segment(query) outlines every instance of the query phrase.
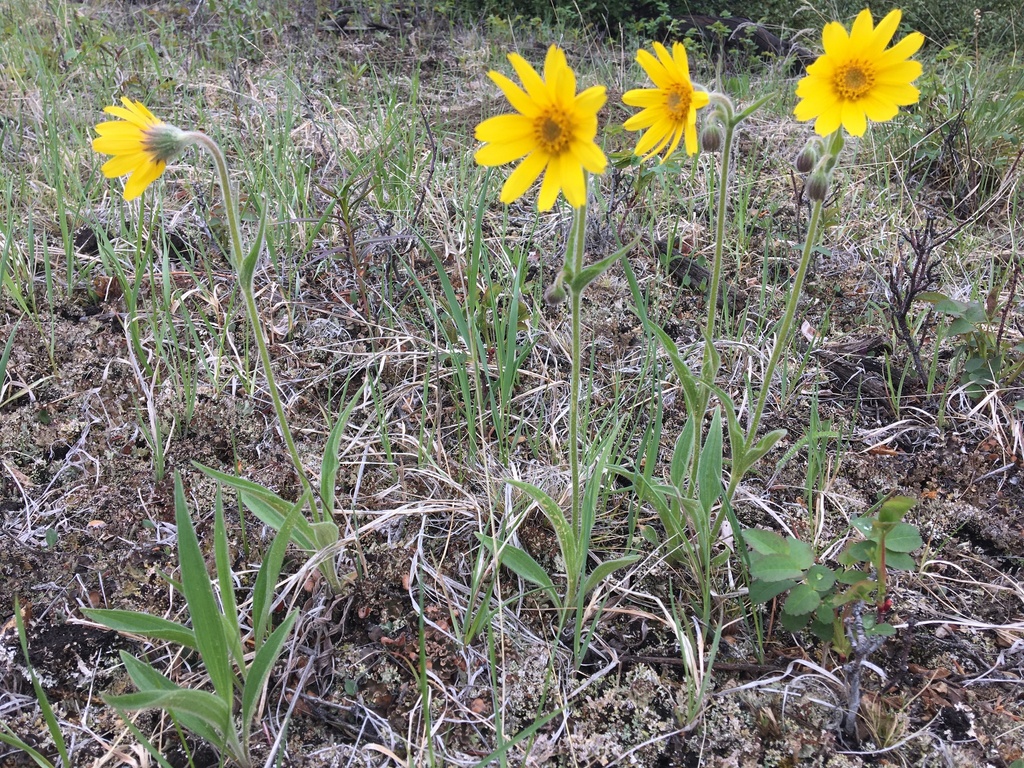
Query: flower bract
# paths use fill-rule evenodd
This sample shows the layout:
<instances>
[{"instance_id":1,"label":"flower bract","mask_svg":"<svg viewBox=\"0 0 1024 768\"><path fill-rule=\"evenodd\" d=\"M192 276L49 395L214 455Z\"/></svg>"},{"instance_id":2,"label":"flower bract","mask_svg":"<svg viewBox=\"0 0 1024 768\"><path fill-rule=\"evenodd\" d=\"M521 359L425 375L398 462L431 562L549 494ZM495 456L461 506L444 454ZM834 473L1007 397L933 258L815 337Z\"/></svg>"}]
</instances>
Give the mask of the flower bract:
<instances>
[{"instance_id":1,"label":"flower bract","mask_svg":"<svg viewBox=\"0 0 1024 768\"><path fill-rule=\"evenodd\" d=\"M914 31L891 47L887 48L900 22L901 10L893 10L874 27L871 11L866 9L858 14L849 33L839 22L831 22L824 27L822 38L824 53L807 68L807 75L797 84L796 95L801 99L793 112L799 121L815 120L814 130L824 137L843 127L850 135L863 136L869 120L880 123L896 116L900 107L915 103L919 100L919 90L910 84L922 73L921 63L907 59L919 50L924 41L924 35Z\"/></svg>"},{"instance_id":2,"label":"flower bract","mask_svg":"<svg viewBox=\"0 0 1024 768\"><path fill-rule=\"evenodd\" d=\"M624 123L624 128L631 131L645 130L633 152L646 158L664 151L661 162L671 156L682 139L688 155L696 154L698 146L696 126L697 110L709 104L709 94L695 89L690 79L686 48L680 43L674 43L671 55L662 44L655 42L653 46L656 56L643 49L638 51L637 61L654 84L654 88L629 90L623 96L623 103L643 109Z\"/></svg>"},{"instance_id":3,"label":"flower bract","mask_svg":"<svg viewBox=\"0 0 1024 768\"><path fill-rule=\"evenodd\" d=\"M486 143L474 153L476 162L484 166L499 166L523 158L502 187L500 198L503 203L509 203L524 195L543 172L537 207L543 211L551 208L561 190L571 206L578 208L586 204L587 192L584 171L597 174L603 173L608 163L605 155L595 142L597 127L597 113L606 101L605 86L594 86L576 94L576 76L567 63L564 51L552 44L546 55L543 78L519 55L512 53L507 56L522 83L522 87L501 73L492 70L488 75L502 91L516 112L489 118L476 126L475 138Z\"/></svg>"},{"instance_id":4,"label":"flower bract","mask_svg":"<svg viewBox=\"0 0 1024 768\"><path fill-rule=\"evenodd\" d=\"M92 146L95 151L114 156L100 168L107 178L129 175L124 190L124 198L131 201L137 197L164 172L167 163L183 146L184 132L158 119L142 103L122 97L122 106L107 106L103 111L121 119L96 124L97 137L93 139Z\"/></svg>"}]
</instances>

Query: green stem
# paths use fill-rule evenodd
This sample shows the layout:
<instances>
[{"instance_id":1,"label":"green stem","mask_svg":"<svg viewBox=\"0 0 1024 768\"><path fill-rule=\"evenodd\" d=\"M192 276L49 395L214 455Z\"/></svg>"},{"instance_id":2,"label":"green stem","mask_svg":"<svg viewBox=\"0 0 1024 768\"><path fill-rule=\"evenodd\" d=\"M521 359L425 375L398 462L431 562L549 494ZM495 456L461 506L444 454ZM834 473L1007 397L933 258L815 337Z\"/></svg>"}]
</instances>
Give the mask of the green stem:
<instances>
[{"instance_id":1,"label":"green stem","mask_svg":"<svg viewBox=\"0 0 1024 768\"><path fill-rule=\"evenodd\" d=\"M238 275L248 320L252 328L271 398L284 440L304 491L308 493L316 522L321 522L312 487L304 469L292 434L288 424L285 411L273 372L269 350L263 332L262 325L254 295L255 249L248 259L242 246L240 221L236 198L233 193L226 161L218 145L205 134L197 131L188 133L189 138L207 150L215 162L228 223L231 242L231 256L232 264Z\"/></svg>"},{"instance_id":2,"label":"green stem","mask_svg":"<svg viewBox=\"0 0 1024 768\"><path fill-rule=\"evenodd\" d=\"M725 223L727 208L731 154L735 125L732 121L727 121L723 143L716 216L715 248L708 302L708 316L706 324L707 333L706 342L708 346L713 345L717 314L717 305L721 279L724 244ZM706 383L712 384L717 371L709 371L708 366L711 356L709 351L705 356L704 378Z\"/></svg>"},{"instance_id":3,"label":"green stem","mask_svg":"<svg viewBox=\"0 0 1024 768\"><path fill-rule=\"evenodd\" d=\"M780 323L768 365L764 375L760 393L748 427L747 438L748 447L752 446L756 440L757 432L771 386L772 377L783 352L788 346L788 338L792 327L804 282L818 236L823 205L822 201L816 201L813 205L810 221L800 263L793 282L783 317ZM734 488L730 487L730 496Z\"/></svg>"},{"instance_id":4,"label":"green stem","mask_svg":"<svg viewBox=\"0 0 1024 768\"><path fill-rule=\"evenodd\" d=\"M578 540L581 533L581 475L579 451L579 421L582 344L581 335L582 286L577 287L571 279L569 282L572 346L571 355L569 435L571 486L571 519L574 535ZM575 210L572 228L567 246L566 261L572 271L573 276L581 274L584 266L584 254L587 208L583 205Z\"/></svg>"}]
</instances>

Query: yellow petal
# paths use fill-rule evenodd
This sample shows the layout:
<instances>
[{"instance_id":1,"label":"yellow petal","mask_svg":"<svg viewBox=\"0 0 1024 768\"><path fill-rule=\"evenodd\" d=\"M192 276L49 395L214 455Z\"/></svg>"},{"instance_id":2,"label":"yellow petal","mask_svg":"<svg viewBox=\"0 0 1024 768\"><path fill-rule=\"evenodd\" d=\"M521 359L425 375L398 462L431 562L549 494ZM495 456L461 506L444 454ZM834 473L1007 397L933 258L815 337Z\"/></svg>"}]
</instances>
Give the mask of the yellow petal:
<instances>
[{"instance_id":1,"label":"yellow petal","mask_svg":"<svg viewBox=\"0 0 1024 768\"><path fill-rule=\"evenodd\" d=\"M632 131L642 130L647 128L654 124L660 117L662 110L650 109L646 109L629 118L623 123L623 127L627 130Z\"/></svg>"},{"instance_id":2,"label":"yellow petal","mask_svg":"<svg viewBox=\"0 0 1024 768\"><path fill-rule=\"evenodd\" d=\"M653 56L645 50L642 49L637 52L637 61L647 74L653 83L660 89L666 89L671 86L673 81L663 65Z\"/></svg>"},{"instance_id":3,"label":"yellow petal","mask_svg":"<svg viewBox=\"0 0 1024 768\"><path fill-rule=\"evenodd\" d=\"M490 78L499 88L508 100L512 107L522 114L531 117L540 112L537 104L529 97L527 93L508 77L496 71L488 72Z\"/></svg>"},{"instance_id":4,"label":"yellow petal","mask_svg":"<svg viewBox=\"0 0 1024 768\"><path fill-rule=\"evenodd\" d=\"M536 180L547 164L548 156L538 151L536 151L525 157L522 161L510 175L503 186L500 197L501 203L510 203L522 196Z\"/></svg>"},{"instance_id":5,"label":"yellow petal","mask_svg":"<svg viewBox=\"0 0 1024 768\"><path fill-rule=\"evenodd\" d=\"M883 122L893 119L898 113L899 109L897 104L890 100L878 98L877 96L869 96L859 100L868 120L875 122Z\"/></svg>"},{"instance_id":6,"label":"yellow petal","mask_svg":"<svg viewBox=\"0 0 1024 768\"><path fill-rule=\"evenodd\" d=\"M521 115L506 114L490 118L477 125L474 135L477 140L485 142L499 142L503 143L517 140L524 136L533 136L534 123L532 119Z\"/></svg>"},{"instance_id":7,"label":"yellow petal","mask_svg":"<svg viewBox=\"0 0 1024 768\"><path fill-rule=\"evenodd\" d=\"M162 174L166 164L160 161L155 163L151 162L147 162L144 166L134 172L129 178L125 185L124 195L125 200L132 200L140 196L145 189Z\"/></svg>"},{"instance_id":8,"label":"yellow petal","mask_svg":"<svg viewBox=\"0 0 1024 768\"><path fill-rule=\"evenodd\" d=\"M915 54L921 47L925 40L924 35L918 32L911 32L892 47L882 53L878 58L876 63L879 68L885 68L896 62L906 59Z\"/></svg>"},{"instance_id":9,"label":"yellow petal","mask_svg":"<svg viewBox=\"0 0 1024 768\"><path fill-rule=\"evenodd\" d=\"M852 46L866 46L871 43L873 30L873 22L872 15L869 9L863 9L857 16L851 28L849 36Z\"/></svg>"},{"instance_id":10,"label":"yellow petal","mask_svg":"<svg viewBox=\"0 0 1024 768\"><path fill-rule=\"evenodd\" d=\"M561 171L561 158L556 156L552 156L545 170L538 198L538 210L542 211L546 211L552 208L556 200L561 187L562 174Z\"/></svg>"},{"instance_id":11,"label":"yellow petal","mask_svg":"<svg viewBox=\"0 0 1024 768\"><path fill-rule=\"evenodd\" d=\"M148 162L148 156L144 153L140 152L135 154L126 154L115 156L104 163L100 169L106 178L114 178L128 174L139 168Z\"/></svg>"},{"instance_id":12,"label":"yellow petal","mask_svg":"<svg viewBox=\"0 0 1024 768\"><path fill-rule=\"evenodd\" d=\"M872 35L871 40L871 47L880 54L890 42L898 27L901 19L902 13L900 9L895 9L890 12L879 22Z\"/></svg>"},{"instance_id":13,"label":"yellow petal","mask_svg":"<svg viewBox=\"0 0 1024 768\"><path fill-rule=\"evenodd\" d=\"M863 109L859 103L854 103L849 102L841 104L842 122L843 127L853 136L863 136L867 127L866 117Z\"/></svg>"},{"instance_id":14,"label":"yellow petal","mask_svg":"<svg viewBox=\"0 0 1024 768\"><path fill-rule=\"evenodd\" d=\"M842 115L841 111L838 107L819 114L815 122L814 129L817 134L821 136L828 136L838 130L842 123Z\"/></svg>"},{"instance_id":15,"label":"yellow petal","mask_svg":"<svg viewBox=\"0 0 1024 768\"><path fill-rule=\"evenodd\" d=\"M509 53L508 58L531 100L543 107L551 102L544 82L530 64L516 53Z\"/></svg>"},{"instance_id":16,"label":"yellow petal","mask_svg":"<svg viewBox=\"0 0 1024 768\"><path fill-rule=\"evenodd\" d=\"M625 104L629 106L640 107L646 107L661 106L664 102L664 96L663 91L656 89L635 89L627 91L623 94L622 99Z\"/></svg>"},{"instance_id":17,"label":"yellow petal","mask_svg":"<svg viewBox=\"0 0 1024 768\"><path fill-rule=\"evenodd\" d=\"M525 137L513 142L508 142L487 144L476 151L473 158L478 164L486 167L499 166L520 159L536 149L536 141L531 137Z\"/></svg>"},{"instance_id":18,"label":"yellow petal","mask_svg":"<svg viewBox=\"0 0 1024 768\"><path fill-rule=\"evenodd\" d=\"M603 107L607 100L607 95L605 86L598 85L586 89L575 96L575 108L580 111L595 115Z\"/></svg>"},{"instance_id":19,"label":"yellow petal","mask_svg":"<svg viewBox=\"0 0 1024 768\"><path fill-rule=\"evenodd\" d=\"M573 155L583 168L593 174L601 174L605 172L607 165L607 159L604 153L597 145L591 142L576 142L571 145L571 151Z\"/></svg>"},{"instance_id":20,"label":"yellow petal","mask_svg":"<svg viewBox=\"0 0 1024 768\"><path fill-rule=\"evenodd\" d=\"M829 22L823 29L822 39L825 56L845 57L849 48L849 37L846 30L843 25L837 22ZM808 67L808 73L810 73L810 67Z\"/></svg>"},{"instance_id":21,"label":"yellow petal","mask_svg":"<svg viewBox=\"0 0 1024 768\"><path fill-rule=\"evenodd\" d=\"M560 177L559 184L567 200L572 206L577 208L583 206L587 199L587 189L583 167L572 156L562 156L560 163Z\"/></svg>"}]
</instances>

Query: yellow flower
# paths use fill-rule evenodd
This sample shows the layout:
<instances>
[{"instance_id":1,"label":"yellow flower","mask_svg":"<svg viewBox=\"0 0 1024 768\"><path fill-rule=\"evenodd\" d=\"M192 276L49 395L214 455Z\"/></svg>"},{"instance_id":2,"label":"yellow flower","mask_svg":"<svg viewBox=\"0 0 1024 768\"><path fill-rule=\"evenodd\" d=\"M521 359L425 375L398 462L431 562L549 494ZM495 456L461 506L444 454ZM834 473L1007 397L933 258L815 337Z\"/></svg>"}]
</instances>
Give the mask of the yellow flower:
<instances>
[{"instance_id":1,"label":"yellow flower","mask_svg":"<svg viewBox=\"0 0 1024 768\"><path fill-rule=\"evenodd\" d=\"M794 111L797 120L804 121L815 119L814 130L824 137L843 127L850 135L863 136L869 119L875 122L887 121L896 116L899 107L915 103L919 100L919 90L910 84L922 73L921 63L907 60L923 45L924 35L914 31L886 50L901 20L901 10L893 10L874 27L870 10L865 9L856 17L849 35L841 23L831 22L824 27L822 38L824 53L807 68L807 76L800 80L795 93L800 99Z\"/></svg>"},{"instance_id":2,"label":"yellow flower","mask_svg":"<svg viewBox=\"0 0 1024 768\"><path fill-rule=\"evenodd\" d=\"M652 89L636 89L628 91L623 95L623 102L630 106L643 109L624 123L624 129L632 131L645 130L633 153L649 158L667 148L661 160L662 164L675 151L681 139L685 138L685 147L688 155L695 154L698 147L696 127L697 110L709 104L709 96L706 92L695 90L691 81L685 47L680 43L674 43L671 56L662 44L655 42L653 46L657 58L645 50L638 50L637 60L656 87Z\"/></svg>"},{"instance_id":3,"label":"yellow flower","mask_svg":"<svg viewBox=\"0 0 1024 768\"><path fill-rule=\"evenodd\" d=\"M576 95L576 78L561 49L552 44L546 55L543 78L519 55L512 53L507 56L523 85L522 89L509 78L493 70L488 75L502 91L517 113L492 117L480 123L475 130L476 139L485 143L475 154L476 162L484 166L498 166L524 158L503 185L500 198L503 203L510 203L523 195L544 172L537 206L542 211L550 209L561 191L571 206L578 208L586 204L587 192L584 170L597 174L604 173L608 160L594 141L597 130L597 113L606 101L605 86L593 86Z\"/></svg>"},{"instance_id":4,"label":"yellow flower","mask_svg":"<svg viewBox=\"0 0 1024 768\"><path fill-rule=\"evenodd\" d=\"M158 119L142 104L122 97L123 107L115 106L104 107L104 111L122 119L100 123L95 127L99 137L93 139L92 146L96 152L113 155L101 168L107 179L130 174L124 189L124 199L131 200L136 198L154 181L162 174L168 161L181 150L187 142L183 142L184 132Z\"/></svg>"}]
</instances>

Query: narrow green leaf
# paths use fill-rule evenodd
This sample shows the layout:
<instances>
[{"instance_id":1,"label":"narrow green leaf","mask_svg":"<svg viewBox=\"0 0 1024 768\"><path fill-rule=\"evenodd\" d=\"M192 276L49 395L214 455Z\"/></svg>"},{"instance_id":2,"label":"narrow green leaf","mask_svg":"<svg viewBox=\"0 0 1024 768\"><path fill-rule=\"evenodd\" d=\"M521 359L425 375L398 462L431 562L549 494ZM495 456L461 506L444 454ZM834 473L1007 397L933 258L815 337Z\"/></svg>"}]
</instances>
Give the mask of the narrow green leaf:
<instances>
[{"instance_id":1,"label":"narrow green leaf","mask_svg":"<svg viewBox=\"0 0 1024 768\"><path fill-rule=\"evenodd\" d=\"M140 691L151 691L155 690L170 691L179 690L179 686L154 668L123 651L119 651L119 655L131 680ZM185 728L212 744L218 744L222 736L206 722L187 713L178 713L178 719Z\"/></svg>"},{"instance_id":2,"label":"narrow green leaf","mask_svg":"<svg viewBox=\"0 0 1024 768\"><path fill-rule=\"evenodd\" d=\"M640 559L640 555L627 555L616 559L600 563L588 576L585 582L581 595L585 596L598 586L603 580L619 569L626 567L634 563Z\"/></svg>"},{"instance_id":3,"label":"narrow green leaf","mask_svg":"<svg viewBox=\"0 0 1024 768\"><path fill-rule=\"evenodd\" d=\"M688 417L676 441L670 466L670 479L672 484L681 494L685 493L685 489L689 482L690 465L694 444L695 418Z\"/></svg>"},{"instance_id":4,"label":"narrow green leaf","mask_svg":"<svg viewBox=\"0 0 1024 768\"><path fill-rule=\"evenodd\" d=\"M225 703L217 696L205 691L179 688L175 690L151 690L130 694L106 697L105 701L115 708L122 708L127 710L162 709L171 713L180 718L184 716L204 724L209 730L208 735L214 737L208 739L216 746L223 747L228 740L230 715L230 711Z\"/></svg>"},{"instance_id":5,"label":"narrow green leaf","mask_svg":"<svg viewBox=\"0 0 1024 768\"><path fill-rule=\"evenodd\" d=\"M233 660L239 668L244 668L244 653L241 641L241 632L236 601L234 593L234 581L232 575L231 558L222 501L222 486L218 485L215 496L215 525L214 536L215 566L220 596L222 630Z\"/></svg>"},{"instance_id":6,"label":"narrow green leaf","mask_svg":"<svg viewBox=\"0 0 1024 768\"><path fill-rule=\"evenodd\" d=\"M558 598L553 582L541 565L525 551L510 544L504 544L498 551L499 562L525 580L542 588L549 596L556 607L561 607L561 602ZM477 538L493 553L497 552L493 538L477 532Z\"/></svg>"},{"instance_id":7,"label":"narrow green leaf","mask_svg":"<svg viewBox=\"0 0 1024 768\"><path fill-rule=\"evenodd\" d=\"M32 759L34 763L42 768L54 768L54 764L25 742L19 738L15 732L8 727L6 723L0 722L0 741L15 749L22 751Z\"/></svg>"},{"instance_id":8,"label":"narrow green leaf","mask_svg":"<svg viewBox=\"0 0 1024 768\"><path fill-rule=\"evenodd\" d=\"M37 675L31 663L28 648L27 634L19 600L16 595L14 602L14 611L15 627L20 647L32 685L34 694L42 712L44 721L61 759L64 768L70 766L69 752L58 721Z\"/></svg>"},{"instance_id":9,"label":"narrow green leaf","mask_svg":"<svg viewBox=\"0 0 1024 768\"><path fill-rule=\"evenodd\" d=\"M298 616L298 612L293 612L278 626L256 653L248 670L242 693L242 734L248 734L258 707L259 701L274 665L283 649Z\"/></svg>"},{"instance_id":10,"label":"narrow green leaf","mask_svg":"<svg viewBox=\"0 0 1024 768\"><path fill-rule=\"evenodd\" d=\"M239 502L264 523L275 530L280 530L293 504L289 502L281 501L286 506L283 510L277 505L270 502L264 497L244 491L238 491ZM302 549L308 552L314 552L318 550L315 533L310 522L303 515L297 522L292 531L292 540Z\"/></svg>"},{"instance_id":11,"label":"narrow green leaf","mask_svg":"<svg viewBox=\"0 0 1024 768\"><path fill-rule=\"evenodd\" d=\"M536 502L554 530L564 558L568 564L576 561L576 538L571 525L560 506L543 490L531 484L516 480L506 480L509 484L524 492Z\"/></svg>"},{"instance_id":12,"label":"narrow green leaf","mask_svg":"<svg viewBox=\"0 0 1024 768\"><path fill-rule=\"evenodd\" d=\"M752 466L772 450L777 443L787 435L787 430L783 429L779 429L771 432L763 436L744 456L747 466Z\"/></svg>"},{"instance_id":13,"label":"narrow green leaf","mask_svg":"<svg viewBox=\"0 0 1024 768\"><path fill-rule=\"evenodd\" d=\"M365 380L339 415L332 428L325 446L321 464L320 485L320 495L322 508L327 516L333 517L335 502L335 488L340 461L339 457L340 441L354 409L362 400L366 385Z\"/></svg>"},{"instance_id":14,"label":"narrow green leaf","mask_svg":"<svg viewBox=\"0 0 1024 768\"><path fill-rule=\"evenodd\" d=\"M222 628L220 613L213 592L205 561L201 552L184 493L180 472L175 472L175 518L177 526L178 549L181 571L182 587L188 607L199 651L218 695L227 703L232 702L234 678L228 654L228 647Z\"/></svg>"},{"instance_id":15,"label":"narrow green leaf","mask_svg":"<svg viewBox=\"0 0 1024 768\"><path fill-rule=\"evenodd\" d=\"M700 503L705 514L709 517L715 504L722 494L723 442L721 414L720 409L716 408L714 412L705 442L698 459L698 491Z\"/></svg>"},{"instance_id":16,"label":"narrow green leaf","mask_svg":"<svg viewBox=\"0 0 1024 768\"><path fill-rule=\"evenodd\" d=\"M259 569L253 588L253 641L255 649L260 651L269 627L274 599L274 592L291 535L305 505L305 500L303 497L294 505L274 539Z\"/></svg>"},{"instance_id":17,"label":"narrow green leaf","mask_svg":"<svg viewBox=\"0 0 1024 768\"><path fill-rule=\"evenodd\" d=\"M116 631L134 634L149 638L178 644L194 650L198 649L193 631L184 625L144 613L117 609L83 609L82 613L89 619Z\"/></svg>"},{"instance_id":18,"label":"narrow green leaf","mask_svg":"<svg viewBox=\"0 0 1024 768\"><path fill-rule=\"evenodd\" d=\"M633 250L640 241L641 237L637 237L633 241L619 249L610 255L588 266L572 277L570 284L572 289L579 292L610 268L617 262Z\"/></svg>"}]
</instances>

